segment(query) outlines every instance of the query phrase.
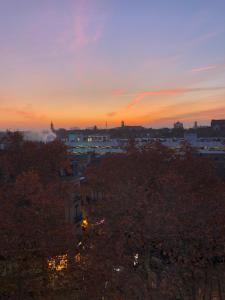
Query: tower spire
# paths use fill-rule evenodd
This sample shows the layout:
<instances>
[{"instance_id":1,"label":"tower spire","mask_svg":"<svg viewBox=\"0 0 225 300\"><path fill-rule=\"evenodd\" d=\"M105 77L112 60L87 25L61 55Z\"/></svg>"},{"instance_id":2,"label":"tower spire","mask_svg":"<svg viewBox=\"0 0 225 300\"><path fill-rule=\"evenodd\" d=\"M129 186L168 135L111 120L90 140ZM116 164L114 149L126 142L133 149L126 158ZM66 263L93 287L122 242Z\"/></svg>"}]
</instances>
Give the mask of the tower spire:
<instances>
[{"instance_id":1,"label":"tower spire","mask_svg":"<svg viewBox=\"0 0 225 300\"><path fill-rule=\"evenodd\" d=\"M56 133L55 132L55 130L53 122L51 121L50 127L52 132Z\"/></svg>"}]
</instances>

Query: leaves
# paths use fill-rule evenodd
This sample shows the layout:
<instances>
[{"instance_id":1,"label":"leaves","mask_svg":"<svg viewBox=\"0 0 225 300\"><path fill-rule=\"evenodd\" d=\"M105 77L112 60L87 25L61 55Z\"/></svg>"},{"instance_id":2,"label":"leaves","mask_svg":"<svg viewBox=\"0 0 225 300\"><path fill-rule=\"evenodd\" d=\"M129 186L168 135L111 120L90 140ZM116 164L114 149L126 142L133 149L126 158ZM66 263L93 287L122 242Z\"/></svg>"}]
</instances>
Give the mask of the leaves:
<instances>
[{"instance_id":1,"label":"leaves","mask_svg":"<svg viewBox=\"0 0 225 300\"><path fill-rule=\"evenodd\" d=\"M132 298L129 293L131 289L135 294L137 287L130 284L133 280L142 282L140 289L147 292L147 296L138 296L142 299L148 299L152 289L152 284L161 293L167 293L169 281L175 287L169 286L176 295L178 285L184 284L183 289L188 287L182 280L181 274L200 270L210 267L212 259L217 256L224 256L225 194L224 185L216 175L214 167L210 161L199 157L188 145L184 144L179 152L175 152L157 143L153 143L141 148L131 143L126 154L113 155L102 160L101 165L89 169L87 173L89 185L86 190L104 191L104 199L86 205L90 213L90 220L105 218L100 235L90 231L91 255L92 267L95 272L102 270L107 281L113 286L122 285L120 296L124 295L125 299L137 299L137 295ZM119 265L123 270L116 277L111 270ZM139 262L137 267L132 266L136 252L139 256ZM157 259L161 262L159 270L151 263ZM101 269L107 260L110 267ZM156 278L150 279L152 272L156 274ZM167 278L162 279L164 272L168 273ZM97 281L94 285L101 286L102 282ZM162 281L166 289L160 288Z\"/></svg>"},{"instance_id":2,"label":"leaves","mask_svg":"<svg viewBox=\"0 0 225 300\"><path fill-rule=\"evenodd\" d=\"M36 296L42 291L48 292L50 283L49 270L47 262L51 257L62 255L69 252L75 242L75 238L72 226L65 221L65 204L71 197L73 187L63 182L59 177L60 169L68 167L69 161L65 146L57 141L49 144L45 144L32 142L26 142L17 134L9 134L7 137L7 148L0 155L0 166L3 175L0 180L0 254L6 262L8 270L5 276L6 281L3 284L3 289L6 297L19 297L25 300L30 291Z\"/></svg>"}]
</instances>

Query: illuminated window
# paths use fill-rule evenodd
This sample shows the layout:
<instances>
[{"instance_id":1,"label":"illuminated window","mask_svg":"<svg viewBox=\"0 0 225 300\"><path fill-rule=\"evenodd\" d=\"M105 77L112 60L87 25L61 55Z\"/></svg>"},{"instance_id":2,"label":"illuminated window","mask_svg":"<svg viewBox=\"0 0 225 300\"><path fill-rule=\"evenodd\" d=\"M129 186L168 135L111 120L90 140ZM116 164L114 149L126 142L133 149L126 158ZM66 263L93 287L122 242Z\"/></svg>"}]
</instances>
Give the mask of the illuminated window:
<instances>
[{"instance_id":1,"label":"illuminated window","mask_svg":"<svg viewBox=\"0 0 225 300\"><path fill-rule=\"evenodd\" d=\"M87 229L89 224L87 218L84 218L81 223L82 230L83 228L84 230Z\"/></svg>"},{"instance_id":2,"label":"illuminated window","mask_svg":"<svg viewBox=\"0 0 225 300\"><path fill-rule=\"evenodd\" d=\"M67 268L68 260L67 254L63 255L61 255L54 257L50 258L48 261L48 268L52 270L60 271Z\"/></svg>"}]
</instances>

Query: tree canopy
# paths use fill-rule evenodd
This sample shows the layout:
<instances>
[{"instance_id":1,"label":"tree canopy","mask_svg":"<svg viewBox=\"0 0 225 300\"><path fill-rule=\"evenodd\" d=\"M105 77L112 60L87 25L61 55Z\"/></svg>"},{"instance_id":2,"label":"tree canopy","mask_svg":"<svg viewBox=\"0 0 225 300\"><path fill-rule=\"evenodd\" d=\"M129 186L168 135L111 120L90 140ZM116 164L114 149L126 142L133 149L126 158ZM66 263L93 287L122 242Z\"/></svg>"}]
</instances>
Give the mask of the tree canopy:
<instances>
[{"instance_id":1,"label":"tree canopy","mask_svg":"<svg viewBox=\"0 0 225 300\"><path fill-rule=\"evenodd\" d=\"M179 151L171 150L158 143L153 143L141 148L131 144L126 153L113 155L103 159L100 165L90 169L87 174L89 188L103 194L103 199L95 201L87 205L91 221L89 255L92 261L93 272L99 275L92 278L98 288L98 297L104 292L107 299L139 299L182 299L207 299L210 287L217 290L223 279L224 266L222 262L224 258L225 210L225 193L224 184L216 175L214 167L210 161L200 157L185 143ZM215 288L215 270L222 272ZM104 220L100 225L96 226L100 220Z\"/></svg>"},{"instance_id":2,"label":"tree canopy","mask_svg":"<svg viewBox=\"0 0 225 300\"><path fill-rule=\"evenodd\" d=\"M140 147L131 142L124 153L108 155L100 159L100 163L90 164L85 174L86 180L76 189L71 181L64 182L60 176L62 170L70 167L70 158L66 147L57 140L48 144L24 141L20 135L9 133L5 141L6 148L0 152L0 250L1 278L0 291L4 299L70 299L85 300L89 299L142 300L201 300L224 299L225 257L225 184L217 175L212 162L199 156L188 144L183 144L179 150L175 151L156 142ZM65 221L65 203L75 195L82 203L84 212L81 226L75 227Z\"/></svg>"}]
</instances>

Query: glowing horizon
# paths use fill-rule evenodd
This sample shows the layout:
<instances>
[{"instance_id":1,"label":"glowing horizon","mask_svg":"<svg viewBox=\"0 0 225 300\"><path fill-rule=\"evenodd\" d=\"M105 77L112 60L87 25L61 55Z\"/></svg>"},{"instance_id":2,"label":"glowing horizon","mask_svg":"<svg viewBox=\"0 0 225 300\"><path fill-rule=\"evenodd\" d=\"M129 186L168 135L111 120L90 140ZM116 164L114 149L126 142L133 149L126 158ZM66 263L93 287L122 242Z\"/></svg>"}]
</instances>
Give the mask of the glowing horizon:
<instances>
[{"instance_id":1,"label":"glowing horizon","mask_svg":"<svg viewBox=\"0 0 225 300\"><path fill-rule=\"evenodd\" d=\"M211 119L225 118L225 22L224 18L225 2L221 0L211 1L183 1L173 0L168 3L143 0L141 6L139 1L131 1L71 0L41 0L33 3L28 0L9 0L0 2L0 60L1 64L0 77L0 130L9 129L36 129L47 128L52 120L57 128L68 128L76 126L83 128L95 125L104 128L106 123L111 127L119 126L122 119L128 125L143 125L147 127L159 127L172 126L175 121L181 121L186 126L191 126L196 121L203 125L209 124Z\"/></svg>"}]
</instances>

